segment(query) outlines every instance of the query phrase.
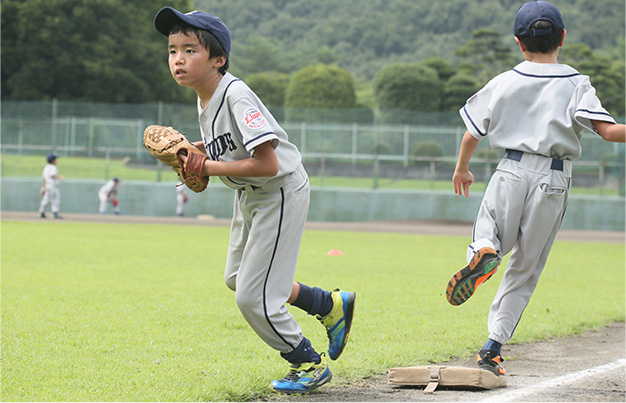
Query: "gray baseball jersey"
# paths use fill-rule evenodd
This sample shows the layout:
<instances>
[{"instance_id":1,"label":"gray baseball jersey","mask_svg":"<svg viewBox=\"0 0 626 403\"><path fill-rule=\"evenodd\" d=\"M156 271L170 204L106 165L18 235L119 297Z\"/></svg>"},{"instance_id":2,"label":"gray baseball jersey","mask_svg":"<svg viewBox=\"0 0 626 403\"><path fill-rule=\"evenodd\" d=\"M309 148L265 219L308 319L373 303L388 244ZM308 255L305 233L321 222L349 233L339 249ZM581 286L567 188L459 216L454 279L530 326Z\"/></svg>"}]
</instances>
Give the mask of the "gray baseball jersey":
<instances>
[{"instance_id":1,"label":"gray baseball jersey","mask_svg":"<svg viewBox=\"0 0 626 403\"><path fill-rule=\"evenodd\" d=\"M592 87L588 76L582 75L570 66L561 64L547 64L524 61L511 70L496 76L482 89L469 99L460 112L468 130L478 141L488 136L491 147L495 149L510 149L537 154L559 159L575 160L581 157L580 139L584 129L596 131L589 120L600 120L616 123L610 114L603 108Z\"/></svg>"},{"instance_id":2,"label":"gray baseball jersey","mask_svg":"<svg viewBox=\"0 0 626 403\"><path fill-rule=\"evenodd\" d=\"M506 149L505 156L499 164L486 189L474 226L473 241L467 252L468 263L476 250L487 245L501 252L502 256L512 252L501 283L491 307L488 322L489 338L503 344L511 338L537 284L564 215L571 183L572 161L581 156L580 138L584 129L595 130L590 120L615 122L597 98L588 78L567 65L534 63L526 61L492 79L486 86L468 100L460 112L470 134L478 140L488 138L492 148Z\"/></svg>"},{"instance_id":3,"label":"gray baseball jersey","mask_svg":"<svg viewBox=\"0 0 626 403\"><path fill-rule=\"evenodd\" d=\"M272 141L279 163L279 172L275 177L280 177L295 171L301 163L301 155L296 146L288 141L287 135L254 92L241 80L227 72L220 82L215 92L206 108L202 109L198 100L199 123L203 140L208 157L216 161L231 161L240 160L251 157L256 146L267 141ZM229 177L225 176L220 178L226 185L234 189L238 189L246 185L262 186L273 178L254 177L246 178Z\"/></svg>"},{"instance_id":4,"label":"gray baseball jersey","mask_svg":"<svg viewBox=\"0 0 626 403\"><path fill-rule=\"evenodd\" d=\"M117 197L118 192L118 188L114 180L109 180L99 189L98 196L100 201L99 208L99 213L104 214L106 210L108 200L111 201ZM114 212L119 214L119 206L113 206Z\"/></svg>"},{"instance_id":5,"label":"gray baseball jersey","mask_svg":"<svg viewBox=\"0 0 626 403\"><path fill-rule=\"evenodd\" d=\"M271 140L279 163L279 173L274 177L220 177L224 184L236 190L230 240L225 272L225 281L228 287L236 292L236 302L245 319L260 337L269 345L282 353L288 353L294 350L303 339L302 330L288 311L285 305L290 295L301 241L308 212L310 193L308 177L301 163L301 155L296 146L289 142L287 135L261 101L243 81L228 73L222 79L207 106L203 110L198 101L199 121L203 142L209 158L216 161L235 161L252 157L256 146Z\"/></svg>"},{"instance_id":6,"label":"gray baseball jersey","mask_svg":"<svg viewBox=\"0 0 626 403\"><path fill-rule=\"evenodd\" d=\"M51 211L54 213L58 213L60 209L60 192L58 187L59 179L54 176L58 176L58 169L56 165L49 162L44 168L42 175L45 189L40 205L39 213L43 213L48 204L51 204Z\"/></svg>"}]
</instances>

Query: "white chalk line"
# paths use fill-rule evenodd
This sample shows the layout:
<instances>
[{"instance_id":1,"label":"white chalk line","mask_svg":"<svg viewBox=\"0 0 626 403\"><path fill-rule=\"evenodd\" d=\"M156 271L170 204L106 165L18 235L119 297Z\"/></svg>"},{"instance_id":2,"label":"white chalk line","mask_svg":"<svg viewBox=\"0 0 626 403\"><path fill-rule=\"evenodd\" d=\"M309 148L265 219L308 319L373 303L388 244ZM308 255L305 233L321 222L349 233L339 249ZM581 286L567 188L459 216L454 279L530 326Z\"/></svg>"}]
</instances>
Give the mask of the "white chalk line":
<instances>
[{"instance_id":1,"label":"white chalk line","mask_svg":"<svg viewBox=\"0 0 626 403\"><path fill-rule=\"evenodd\" d=\"M546 390L554 388L562 384L575 381L587 377L611 371L626 366L626 359L619 359L617 361L592 368L583 370L548 380L537 384L503 393L483 400L480 402L495 402L514 401L519 399L520 397L536 395L545 392Z\"/></svg>"}]
</instances>

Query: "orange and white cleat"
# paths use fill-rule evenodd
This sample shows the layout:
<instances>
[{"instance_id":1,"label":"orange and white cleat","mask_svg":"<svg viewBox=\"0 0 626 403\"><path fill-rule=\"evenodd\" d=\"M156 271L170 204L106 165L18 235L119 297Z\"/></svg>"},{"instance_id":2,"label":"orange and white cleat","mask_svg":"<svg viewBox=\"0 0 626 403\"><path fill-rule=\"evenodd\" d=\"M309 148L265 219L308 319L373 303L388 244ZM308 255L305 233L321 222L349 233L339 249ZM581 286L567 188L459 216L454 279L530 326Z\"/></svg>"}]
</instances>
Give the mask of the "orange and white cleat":
<instances>
[{"instance_id":1,"label":"orange and white cleat","mask_svg":"<svg viewBox=\"0 0 626 403\"><path fill-rule=\"evenodd\" d=\"M490 278L495 272L501 261L500 257L495 249L488 247L483 247L476 252L468 265L453 275L447 286L446 292L446 296L449 303L456 306L460 305L469 299L474 293L477 287Z\"/></svg>"},{"instance_id":2,"label":"orange and white cleat","mask_svg":"<svg viewBox=\"0 0 626 403\"><path fill-rule=\"evenodd\" d=\"M502 358L500 354L495 350L486 350L482 349L476 357L479 369L486 370L491 372L498 376L502 376L505 375L505 371L501 364Z\"/></svg>"}]
</instances>

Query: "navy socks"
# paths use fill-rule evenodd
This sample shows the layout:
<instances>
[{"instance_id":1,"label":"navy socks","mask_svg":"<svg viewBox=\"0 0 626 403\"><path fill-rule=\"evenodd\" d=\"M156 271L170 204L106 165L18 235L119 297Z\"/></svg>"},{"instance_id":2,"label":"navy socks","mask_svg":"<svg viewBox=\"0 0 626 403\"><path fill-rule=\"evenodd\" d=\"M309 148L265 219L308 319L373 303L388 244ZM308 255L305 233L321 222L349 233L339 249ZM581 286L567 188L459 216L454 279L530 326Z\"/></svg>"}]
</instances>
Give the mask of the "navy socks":
<instances>
[{"instance_id":1,"label":"navy socks","mask_svg":"<svg viewBox=\"0 0 626 403\"><path fill-rule=\"evenodd\" d=\"M292 305L293 305L305 311L311 315L315 315L326 316L331 310L333 306L333 300L332 302L331 292L315 287L310 287L300 283L298 283L300 286L300 290L298 296Z\"/></svg>"},{"instance_id":2,"label":"navy socks","mask_svg":"<svg viewBox=\"0 0 626 403\"><path fill-rule=\"evenodd\" d=\"M501 354L500 352L502 345L502 344L495 341L491 339L488 340L488 341L483 348L483 349L488 350L492 350L497 351L498 356L499 355Z\"/></svg>"},{"instance_id":3,"label":"navy socks","mask_svg":"<svg viewBox=\"0 0 626 403\"><path fill-rule=\"evenodd\" d=\"M289 353L281 353L281 357L293 364L299 364L305 362L314 362L317 364L321 361L321 357L312 347L310 342L307 338L303 338L299 345L295 349Z\"/></svg>"}]
</instances>

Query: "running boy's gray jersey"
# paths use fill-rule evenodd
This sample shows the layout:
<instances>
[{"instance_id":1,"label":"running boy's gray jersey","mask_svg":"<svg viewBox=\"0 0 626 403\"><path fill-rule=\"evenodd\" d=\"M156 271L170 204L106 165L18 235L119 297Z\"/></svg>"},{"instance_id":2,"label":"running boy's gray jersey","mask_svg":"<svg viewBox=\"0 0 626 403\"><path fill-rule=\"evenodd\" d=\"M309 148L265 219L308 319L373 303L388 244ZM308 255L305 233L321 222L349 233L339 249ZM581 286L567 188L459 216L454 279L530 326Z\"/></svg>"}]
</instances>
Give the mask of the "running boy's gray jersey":
<instances>
[{"instance_id":1,"label":"running boy's gray jersey","mask_svg":"<svg viewBox=\"0 0 626 403\"><path fill-rule=\"evenodd\" d=\"M460 112L468 130L478 141L488 135L491 147L497 149L512 149L559 159L576 160L581 156L580 138L584 129L595 131L590 119L615 123L614 119L602 106L587 76L581 74L570 66L562 64L546 64L524 61L511 70L498 75L477 93L470 98Z\"/></svg>"},{"instance_id":2,"label":"running boy's gray jersey","mask_svg":"<svg viewBox=\"0 0 626 403\"><path fill-rule=\"evenodd\" d=\"M261 101L245 83L228 72L220 82L208 105L202 110L198 99L199 122L202 136L207 155L211 159L217 161L233 161L245 159L251 157L255 147L267 141L271 141L276 153L279 165L279 171L276 177L280 177L294 172L301 162L301 155L296 146L289 142L287 135ZM251 177L245 178L223 176L219 178L228 186L235 189L248 185L260 187L273 178L263 177Z\"/></svg>"}]
</instances>

